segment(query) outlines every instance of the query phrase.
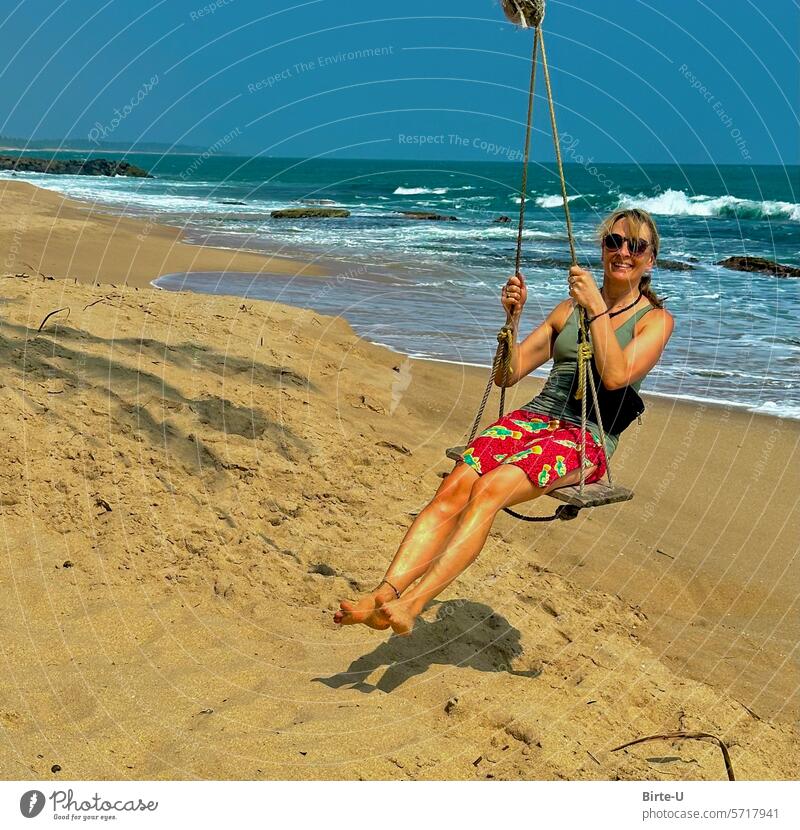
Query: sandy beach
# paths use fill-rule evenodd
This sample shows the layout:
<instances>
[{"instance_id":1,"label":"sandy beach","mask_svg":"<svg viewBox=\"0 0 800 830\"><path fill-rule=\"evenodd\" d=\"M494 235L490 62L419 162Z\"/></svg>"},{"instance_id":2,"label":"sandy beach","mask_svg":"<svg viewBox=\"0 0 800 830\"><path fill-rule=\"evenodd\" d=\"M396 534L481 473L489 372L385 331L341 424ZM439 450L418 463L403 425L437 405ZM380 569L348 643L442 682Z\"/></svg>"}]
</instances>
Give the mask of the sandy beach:
<instances>
[{"instance_id":1,"label":"sandy beach","mask_svg":"<svg viewBox=\"0 0 800 830\"><path fill-rule=\"evenodd\" d=\"M727 743L739 779L793 779L797 774L800 698L797 540L800 536L800 424L732 408L650 397L643 425L626 431L612 464L617 479L637 492L633 502L587 511L574 521L529 526L501 514L478 561L433 604L408 640L331 622L339 600L375 586L408 525L450 468L443 449L461 442L485 383L484 370L406 358L357 337L344 320L267 302L159 291L148 284L162 274L194 270L316 275L318 267L281 257L185 244L179 230L119 216L20 182L2 181L2 288L0 513L3 527L2 636L5 670L0 681L0 770L9 779L723 779L721 751L709 742L663 740L612 753L612 748L641 736L685 730L714 733ZM528 401L540 381L528 380L512 391L508 407ZM549 500L530 509L543 515L556 505Z\"/></svg>"}]
</instances>

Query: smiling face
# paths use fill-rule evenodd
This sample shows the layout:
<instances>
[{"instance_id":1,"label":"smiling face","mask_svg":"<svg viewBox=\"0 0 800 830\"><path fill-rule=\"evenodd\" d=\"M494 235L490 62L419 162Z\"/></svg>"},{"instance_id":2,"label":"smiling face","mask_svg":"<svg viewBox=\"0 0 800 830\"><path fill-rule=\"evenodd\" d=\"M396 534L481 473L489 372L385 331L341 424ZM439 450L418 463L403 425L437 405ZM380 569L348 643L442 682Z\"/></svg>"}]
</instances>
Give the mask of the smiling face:
<instances>
[{"instance_id":1,"label":"smiling face","mask_svg":"<svg viewBox=\"0 0 800 830\"><path fill-rule=\"evenodd\" d=\"M644 254L637 256L632 255L626 242L620 250L611 249L603 245L602 250L604 273L606 284L622 287L623 282L632 287L638 286L641 280L654 265L653 241L650 229L645 222L640 223L638 228L631 227L633 223L624 218L620 218L611 227L609 232L628 238L638 238L647 240L650 244Z\"/></svg>"}]
</instances>

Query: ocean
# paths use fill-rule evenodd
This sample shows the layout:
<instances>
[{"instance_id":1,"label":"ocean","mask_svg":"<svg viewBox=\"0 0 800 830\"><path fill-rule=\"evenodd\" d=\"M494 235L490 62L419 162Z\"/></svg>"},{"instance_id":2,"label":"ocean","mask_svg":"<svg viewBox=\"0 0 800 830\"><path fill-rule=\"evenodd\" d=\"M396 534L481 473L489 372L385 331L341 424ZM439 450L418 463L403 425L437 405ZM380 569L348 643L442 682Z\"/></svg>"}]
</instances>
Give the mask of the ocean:
<instances>
[{"instance_id":1,"label":"ocean","mask_svg":"<svg viewBox=\"0 0 800 830\"><path fill-rule=\"evenodd\" d=\"M329 276L284 278L229 273L164 275L154 283L160 288L242 296L292 304L346 317L359 335L413 357L489 366L496 344L495 333L504 320L498 290L513 270L520 164L507 162L450 162L251 158L207 154L166 156L126 154L124 159L152 171L156 179L142 179L18 174L16 178L115 210L184 228L188 241L267 251L318 263ZM649 374L642 391L659 395L726 404L785 417L800 418L800 280L733 271L715 264L732 255L761 256L800 267L800 168L775 166L565 164L579 260L599 274L596 226L605 213L619 206L637 205L653 212L662 236L661 258L671 263L654 271L653 285L677 320L675 331L660 364ZM522 324L527 334L565 294L569 254L558 181L553 164L530 164L522 267L530 293ZM348 219L276 220L270 211L300 204L315 199L352 211ZM399 212L405 210L432 211L459 219L445 222L410 220ZM61 152L55 157L76 157L76 152ZM510 216L510 223L496 223L499 216Z\"/></svg>"}]
</instances>

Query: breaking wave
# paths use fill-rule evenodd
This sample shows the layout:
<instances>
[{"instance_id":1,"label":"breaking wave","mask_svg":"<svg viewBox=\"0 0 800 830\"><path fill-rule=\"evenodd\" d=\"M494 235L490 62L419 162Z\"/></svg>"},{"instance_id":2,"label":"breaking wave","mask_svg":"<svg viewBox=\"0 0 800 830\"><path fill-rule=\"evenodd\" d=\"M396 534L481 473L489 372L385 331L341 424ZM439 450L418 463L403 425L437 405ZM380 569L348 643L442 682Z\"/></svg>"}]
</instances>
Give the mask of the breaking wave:
<instances>
[{"instance_id":1,"label":"breaking wave","mask_svg":"<svg viewBox=\"0 0 800 830\"><path fill-rule=\"evenodd\" d=\"M777 218L800 222L800 204L781 201L760 201L745 199L729 195L715 197L706 195L689 196L685 191L669 189L656 196L620 194L619 207L640 207L654 214L661 215L715 217L749 219Z\"/></svg>"}]
</instances>

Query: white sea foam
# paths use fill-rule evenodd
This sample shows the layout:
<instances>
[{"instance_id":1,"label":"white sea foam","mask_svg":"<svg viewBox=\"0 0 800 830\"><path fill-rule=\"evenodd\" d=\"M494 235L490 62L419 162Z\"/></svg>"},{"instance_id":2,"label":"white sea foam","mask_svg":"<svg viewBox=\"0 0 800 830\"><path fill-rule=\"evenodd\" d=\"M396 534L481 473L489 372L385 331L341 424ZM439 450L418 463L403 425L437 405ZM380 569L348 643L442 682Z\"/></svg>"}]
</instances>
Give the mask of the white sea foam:
<instances>
[{"instance_id":1,"label":"white sea foam","mask_svg":"<svg viewBox=\"0 0 800 830\"><path fill-rule=\"evenodd\" d=\"M560 207L563 205L563 197L560 195L547 195L543 196L535 197L535 203L541 207L548 209ZM582 197L580 194L576 195L568 196L568 202ZM517 201L519 201L519 197L517 197Z\"/></svg>"},{"instance_id":2,"label":"white sea foam","mask_svg":"<svg viewBox=\"0 0 800 830\"><path fill-rule=\"evenodd\" d=\"M430 194L441 195L446 194L450 189L445 187L433 188L428 188L422 187L410 188L399 186L393 191L393 195L413 195Z\"/></svg>"},{"instance_id":3,"label":"white sea foam","mask_svg":"<svg viewBox=\"0 0 800 830\"><path fill-rule=\"evenodd\" d=\"M619 198L619 207L639 207L659 215L715 217L736 217L745 219L780 218L800 222L800 204L781 201L758 201L740 198L732 195L714 197L701 194L690 197L685 191L669 189L656 196L621 194Z\"/></svg>"},{"instance_id":4,"label":"white sea foam","mask_svg":"<svg viewBox=\"0 0 800 830\"><path fill-rule=\"evenodd\" d=\"M476 189L472 186L466 185L457 187L437 187L433 188L419 187L409 187L399 186L393 191L393 195L421 195L425 194L440 195L456 191L468 191Z\"/></svg>"}]
</instances>

